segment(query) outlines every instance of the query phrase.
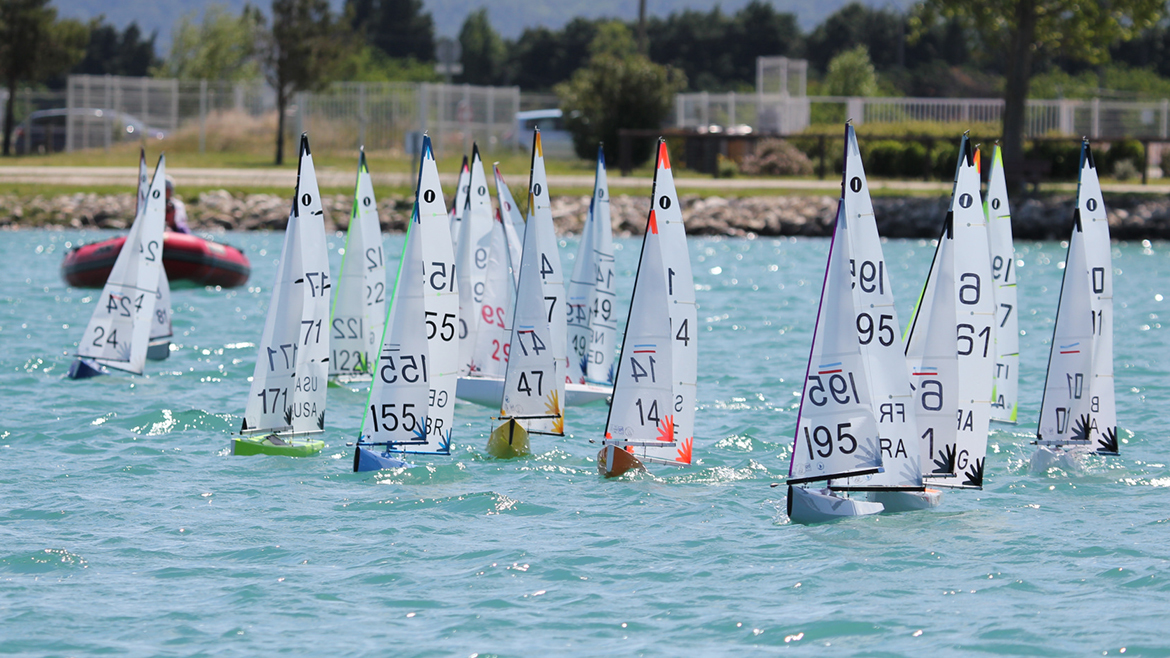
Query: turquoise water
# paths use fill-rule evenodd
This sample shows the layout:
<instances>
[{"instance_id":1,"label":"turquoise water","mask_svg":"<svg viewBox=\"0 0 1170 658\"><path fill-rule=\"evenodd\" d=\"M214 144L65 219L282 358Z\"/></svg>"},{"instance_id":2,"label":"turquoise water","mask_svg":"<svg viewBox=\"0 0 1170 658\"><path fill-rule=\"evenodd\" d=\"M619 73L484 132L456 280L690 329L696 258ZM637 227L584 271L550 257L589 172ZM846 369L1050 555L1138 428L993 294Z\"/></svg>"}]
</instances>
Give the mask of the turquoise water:
<instances>
[{"instance_id":1,"label":"turquoise water","mask_svg":"<svg viewBox=\"0 0 1170 658\"><path fill-rule=\"evenodd\" d=\"M1027 469L1065 250L1057 243L1019 243L1022 393L1019 426L992 425L985 491L951 493L938 510L803 527L787 523L782 488L769 488L784 477L828 245L827 239L691 240L701 331L695 466L606 482L597 477L593 460L605 419L605 406L569 410L566 438L534 441L535 457L502 463L485 458L489 409L458 406L455 454L404 472L353 474L347 441L356 434L365 394L331 388L325 451L316 458L232 457L228 434L239 426L282 235L230 234L221 239L244 248L254 262L252 288L178 290L173 294L177 351L142 377L114 376L81 382L64 380L71 353L94 307L96 292L66 287L57 270L68 243L101 239L101 232L17 231L0 240L0 396L0 653L174 655L732 655L1119 655L1169 655L1170 487L1164 415L1170 401L1163 295L1170 296L1170 244L1114 244L1117 396L1122 457L1092 458L1084 474L1029 475ZM930 241L890 241L885 247L903 324L934 252ZM619 240L620 293L627 301L639 242ZM336 271L345 238L335 235L329 245ZM398 254L403 237L387 236L387 252ZM577 243L569 238L562 251L567 264Z\"/></svg>"}]
</instances>

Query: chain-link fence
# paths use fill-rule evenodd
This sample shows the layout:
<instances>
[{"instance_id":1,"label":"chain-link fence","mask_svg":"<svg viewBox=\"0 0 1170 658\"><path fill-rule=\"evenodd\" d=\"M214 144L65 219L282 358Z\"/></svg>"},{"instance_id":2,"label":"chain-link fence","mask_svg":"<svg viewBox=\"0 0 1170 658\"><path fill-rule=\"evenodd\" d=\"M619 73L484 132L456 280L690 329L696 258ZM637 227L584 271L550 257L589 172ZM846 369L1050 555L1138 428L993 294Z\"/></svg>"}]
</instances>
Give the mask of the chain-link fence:
<instances>
[{"instance_id":1,"label":"chain-link fence","mask_svg":"<svg viewBox=\"0 0 1170 658\"><path fill-rule=\"evenodd\" d=\"M286 127L291 137L304 130L311 132L315 150L354 149L362 145L371 150L410 150L409 136L429 130L437 150L468 151L475 140L485 152L514 148L515 116L520 106L519 88L417 83L369 83L337 82L320 92L295 94L286 111ZM217 131L230 130L233 120L269 118L275 127L276 98L274 90L261 82L236 83L77 75L69 77L66 95L65 150L107 147L119 140L169 136L181 131L197 131L200 151L207 149L209 139L217 142Z\"/></svg>"},{"instance_id":2,"label":"chain-link fence","mask_svg":"<svg viewBox=\"0 0 1170 658\"><path fill-rule=\"evenodd\" d=\"M10 146L13 152L18 154L55 152L64 150L65 142L65 92L31 90L26 88L18 90L14 99L13 116L13 129ZM0 89L0 127L5 124L8 96L7 89Z\"/></svg>"}]
</instances>

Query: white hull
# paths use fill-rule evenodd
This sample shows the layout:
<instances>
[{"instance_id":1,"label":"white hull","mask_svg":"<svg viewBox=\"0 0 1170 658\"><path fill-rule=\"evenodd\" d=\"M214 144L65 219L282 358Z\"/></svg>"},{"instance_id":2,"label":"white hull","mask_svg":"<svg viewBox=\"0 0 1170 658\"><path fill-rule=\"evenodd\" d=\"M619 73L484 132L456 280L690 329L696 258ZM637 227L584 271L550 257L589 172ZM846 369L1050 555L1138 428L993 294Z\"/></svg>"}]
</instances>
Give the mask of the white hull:
<instances>
[{"instance_id":1,"label":"white hull","mask_svg":"<svg viewBox=\"0 0 1170 658\"><path fill-rule=\"evenodd\" d=\"M813 490L791 485L788 490L788 514L793 523L809 524L826 522L851 517L879 514L885 509L881 503L852 499L823 490Z\"/></svg>"},{"instance_id":2,"label":"white hull","mask_svg":"<svg viewBox=\"0 0 1170 658\"><path fill-rule=\"evenodd\" d=\"M1086 450L1075 448L1068 449L1050 446L1039 446L1029 461L1029 471L1034 474L1044 474L1051 468L1056 467L1069 472L1081 472L1083 468L1083 458L1087 454Z\"/></svg>"},{"instance_id":3,"label":"white hull","mask_svg":"<svg viewBox=\"0 0 1170 658\"><path fill-rule=\"evenodd\" d=\"M490 377L460 377L457 384L456 397L461 400L488 407L499 408L502 399L504 387L504 380ZM612 387L589 384L571 384L566 384L566 406L581 406L608 399L612 394Z\"/></svg>"},{"instance_id":4,"label":"white hull","mask_svg":"<svg viewBox=\"0 0 1170 658\"><path fill-rule=\"evenodd\" d=\"M892 513L923 510L938 507L941 503L943 495L942 491L928 488L924 491L870 491L868 497L871 502L881 503L884 507L884 512Z\"/></svg>"}]
</instances>

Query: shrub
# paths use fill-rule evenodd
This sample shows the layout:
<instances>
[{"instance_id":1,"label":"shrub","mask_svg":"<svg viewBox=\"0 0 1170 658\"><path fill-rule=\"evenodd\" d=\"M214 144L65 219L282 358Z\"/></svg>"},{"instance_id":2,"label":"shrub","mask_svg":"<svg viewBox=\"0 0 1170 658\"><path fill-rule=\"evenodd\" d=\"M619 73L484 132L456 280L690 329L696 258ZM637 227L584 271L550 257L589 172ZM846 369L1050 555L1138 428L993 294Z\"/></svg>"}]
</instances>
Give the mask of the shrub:
<instances>
[{"instance_id":1,"label":"shrub","mask_svg":"<svg viewBox=\"0 0 1170 658\"><path fill-rule=\"evenodd\" d=\"M1079 142L1071 141L1043 141L1033 142L1033 146L1025 151L1025 158L1031 160L1043 160L1051 163L1051 171L1050 176L1055 179L1076 180L1078 173L1081 146Z\"/></svg>"},{"instance_id":2,"label":"shrub","mask_svg":"<svg viewBox=\"0 0 1170 658\"><path fill-rule=\"evenodd\" d=\"M685 76L679 69L654 63L642 54L622 52L622 48L610 47L595 38L594 54L587 65L577 70L568 81L558 84L555 89L565 114L565 127L572 134L575 151L579 157L589 159L595 156L598 142L603 142L607 160L616 163L619 145L618 130L623 128L634 129L658 129L673 110L675 94L686 85ZM632 143L632 165L639 166L651 157L655 141L651 139L634 139Z\"/></svg>"},{"instance_id":3,"label":"shrub","mask_svg":"<svg viewBox=\"0 0 1170 658\"><path fill-rule=\"evenodd\" d=\"M714 176L716 178L734 178L739 172L738 167L734 161L718 153L717 158L716 170Z\"/></svg>"},{"instance_id":4,"label":"shrub","mask_svg":"<svg viewBox=\"0 0 1170 658\"><path fill-rule=\"evenodd\" d=\"M1124 159L1114 162L1112 171L1114 178L1120 181L1130 180L1141 175L1133 160Z\"/></svg>"},{"instance_id":5,"label":"shrub","mask_svg":"<svg viewBox=\"0 0 1170 658\"><path fill-rule=\"evenodd\" d=\"M807 156L799 149L785 140L775 139L763 139L757 143L755 153L744 158L739 170L746 175L807 176L813 174L813 165Z\"/></svg>"},{"instance_id":6,"label":"shrub","mask_svg":"<svg viewBox=\"0 0 1170 658\"><path fill-rule=\"evenodd\" d=\"M1129 161L1134 170L1140 174L1140 167L1144 160L1144 154L1141 143L1136 140L1126 140L1112 143L1109 149L1102 154L1097 154L1097 163L1100 170L1113 173L1117 178L1117 167L1121 162Z\"/></svg>"}]
</instances>

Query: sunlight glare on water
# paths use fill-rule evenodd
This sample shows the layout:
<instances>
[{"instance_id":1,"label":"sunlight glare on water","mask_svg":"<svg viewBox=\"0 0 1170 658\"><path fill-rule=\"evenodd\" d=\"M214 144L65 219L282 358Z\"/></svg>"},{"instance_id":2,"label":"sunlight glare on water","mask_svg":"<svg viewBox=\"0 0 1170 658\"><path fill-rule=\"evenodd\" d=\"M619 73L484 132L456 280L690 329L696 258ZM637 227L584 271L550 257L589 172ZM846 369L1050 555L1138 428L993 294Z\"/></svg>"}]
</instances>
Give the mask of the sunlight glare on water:
<instances>
[{"instance_id":1,"label":"sunlight glare on water","mask_svg":"<svg viewBox=\"0 0 1170 658\"><path fill-rule=\"evenodd\" d=\"M566 438L534 438L532 458L500 462L485 456L492 409L458 406L453 454L405 471L353 474L351 449L366 400L364 390L330 389L325 452L314 458L232 457L228 435L239 427L282 239L279 233L231 233L218 239L244 248L255 266L249 286L233 290L187 289L173 292L176 338L169 361L148 363L148 374L69 382L63 375L99 294L65 286L58 270L67 245L103 239L103 232L26 231L5 232L0 310L4 412L0 425L0 653L119 654L672 655L773 654L780 648L805 655L848 654L1167 655L1165 614L1170 605L1170 493L1164 417L1170 399L1163 297L1170 288L1170 247L1160 241L1116 245L1116 385L1122 455L1091 459L1083 474L1028 475L1027 468L1065 255L1058 243L1019 242L1022 395L1019 426L992 424L985 491L949 493L939 509L807 527L787 523L783 486L796 415L828 247L826 238L691 239L701 326L695 466L603 482L593 462L606 419L606 407L569 408ZM904 325L935 249L928 240L889 240L883 245ZM626 239L616 253L621 309L627 305L640 242ZM328 247L336 273L345 236L331 235ZM399 254L403 236L390 235L386 253ZM568 238L561 249L566 264L577 243Z\"/></svg>"}]
</instances>

